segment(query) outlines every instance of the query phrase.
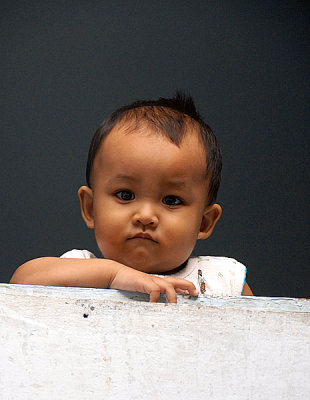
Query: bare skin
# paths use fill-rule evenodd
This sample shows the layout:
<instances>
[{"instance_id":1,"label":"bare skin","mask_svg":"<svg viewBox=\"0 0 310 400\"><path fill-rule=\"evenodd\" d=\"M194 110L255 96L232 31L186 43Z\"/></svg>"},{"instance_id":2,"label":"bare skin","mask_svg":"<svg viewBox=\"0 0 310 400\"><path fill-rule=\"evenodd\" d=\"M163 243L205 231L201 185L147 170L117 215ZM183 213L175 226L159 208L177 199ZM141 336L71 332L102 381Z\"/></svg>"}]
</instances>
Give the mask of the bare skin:
<instances>
[{"instance_id":1,"label":"bare skin","mask_svg":"<svg viewBox=\"0 0 310 400\"><path fill-rule=\"evenodd\" d=\"M19 267L11 278L10 283L15 284L47 285L50 286L68 286L118 289L132 291L136 291L149 294L151 302L158 302L161 293L166 295L168 302L173 303L177 303L177 298L176 293L187 293L193 296L198 296L198 292L192 283L184 279L170 277L162 278L139 271L121 264L112 260L96 259L66 259L45 257L32 260Z\"/></svg>"}]
</instances>

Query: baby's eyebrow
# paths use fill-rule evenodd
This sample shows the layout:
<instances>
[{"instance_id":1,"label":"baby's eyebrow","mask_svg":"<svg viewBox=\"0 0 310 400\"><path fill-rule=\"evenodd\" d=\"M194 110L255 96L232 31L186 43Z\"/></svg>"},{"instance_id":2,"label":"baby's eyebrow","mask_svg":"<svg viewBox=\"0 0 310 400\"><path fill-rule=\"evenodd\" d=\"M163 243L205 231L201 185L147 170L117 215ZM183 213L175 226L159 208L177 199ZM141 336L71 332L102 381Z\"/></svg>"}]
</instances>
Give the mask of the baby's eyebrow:
<instances>
[{"instance_id":1,"label":"baby's eyebrow","mask_svg":"<svg viewBox=\"0 0 310 400\"><path fill-rule=\"evenodd\" d=\"M118 174L116 175L111 177L111 180L115 181L119 180L117 181L136 181L137 179L137 177L131 175L125 174Z\"/></svg>"},{"instance_id":2,"label":"baby's eyebrow","mask_svg":"<svg viewBox=\"0 0 310 400\"><path fill-rule=\"evenodd\" d=\"M185 181L181 180L170 180L166 182L167 186L170 186L176 188L182 189L186 187L187 187L187 185Z\"/></svg>"},{"instance_id":3,"label":"baby's eyebrow","mask_svg":"<svg viewBox=\"0 0 310 400\"><path fill-rule=\"evenodd\" d=\"M127 182L134 183L139 181L139 177L135 176L136 175L131 175L124 173L119 173L121 174L117 174L114 176L110 176L109 178L109 182ZM188 183L184 180L180 179L168 179L163 181L163 183L167 188L178 189L184 189L188 187Z\"/></svg>"}]
</instances>

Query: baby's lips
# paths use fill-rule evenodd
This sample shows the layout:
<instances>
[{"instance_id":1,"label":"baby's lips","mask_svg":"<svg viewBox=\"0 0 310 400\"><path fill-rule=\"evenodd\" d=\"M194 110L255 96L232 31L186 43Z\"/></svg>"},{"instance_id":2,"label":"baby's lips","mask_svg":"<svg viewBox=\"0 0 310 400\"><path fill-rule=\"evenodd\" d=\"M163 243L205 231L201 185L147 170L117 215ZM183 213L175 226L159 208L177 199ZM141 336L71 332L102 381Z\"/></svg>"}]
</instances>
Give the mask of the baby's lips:
<instances>
[{"instance_id":1,"label":"baby's lips","mask_svg":"<svg viewBox=\"0 0 310 400\"><path fill-rule=\"evenodd\" d=\"M150 240L157 243L157 242L150 234L143 232L139 232L141 233L138 233L131 237L130 239L134 239L139 238L143 239Z\"/></svg>"}]
</instances>

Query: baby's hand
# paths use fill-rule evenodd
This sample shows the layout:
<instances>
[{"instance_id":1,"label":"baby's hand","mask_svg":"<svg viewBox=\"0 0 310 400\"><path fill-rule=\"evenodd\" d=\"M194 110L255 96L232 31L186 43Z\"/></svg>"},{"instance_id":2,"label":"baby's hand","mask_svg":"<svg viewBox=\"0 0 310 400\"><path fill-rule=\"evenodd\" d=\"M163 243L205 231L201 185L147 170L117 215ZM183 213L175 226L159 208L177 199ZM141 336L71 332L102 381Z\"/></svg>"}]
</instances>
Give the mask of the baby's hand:
<instances>
[{"instance_id":1,"label":"baby's hand","mask_svg":"<svg viewBox=\"0 0 310 400\"><path fill-rule=\"evenodd\" d=\"M165 294L169 303L177 303L177 293L189 294L193 296L198 296L198 292L195 287L194 284L184 279L169 277L160 277L141 272L128 267L124 267L119 269L116 274L110 285L110 288L147 293L150 295L150 302L156 302L159 300L161 292Z\"/></svg>"}]
</instances>

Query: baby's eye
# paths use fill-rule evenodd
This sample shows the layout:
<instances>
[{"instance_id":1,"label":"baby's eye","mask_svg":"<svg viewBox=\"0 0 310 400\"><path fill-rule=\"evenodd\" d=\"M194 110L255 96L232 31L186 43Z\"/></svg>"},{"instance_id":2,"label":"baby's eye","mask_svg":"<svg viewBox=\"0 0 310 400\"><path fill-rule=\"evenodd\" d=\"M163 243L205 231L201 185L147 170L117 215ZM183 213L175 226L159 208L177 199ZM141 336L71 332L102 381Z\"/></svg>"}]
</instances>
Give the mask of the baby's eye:
<instances>
[{"instance_id":1,"label":"baby's eye","mask_svg":"<svg viewBox=\"0 0 310 400\"><path fill-rule=\"evenodd\" d=\"M134 199L135 197L134 193L128 190L123 190L116 192L115 195L118 198L123 201L130 201Z\"/></svg>"},{"instance_id":2,"label":"baby's eye","mask_svg":"<svg viewBox=\"0 0 310 400\"><path fill-rule=\"evenodd\" d=\"M179 198L175 196L171 195L164 197L162 201L165 205L172 206L177 206L183 204L182 200Z\"/></svg>"}]
</instances>

